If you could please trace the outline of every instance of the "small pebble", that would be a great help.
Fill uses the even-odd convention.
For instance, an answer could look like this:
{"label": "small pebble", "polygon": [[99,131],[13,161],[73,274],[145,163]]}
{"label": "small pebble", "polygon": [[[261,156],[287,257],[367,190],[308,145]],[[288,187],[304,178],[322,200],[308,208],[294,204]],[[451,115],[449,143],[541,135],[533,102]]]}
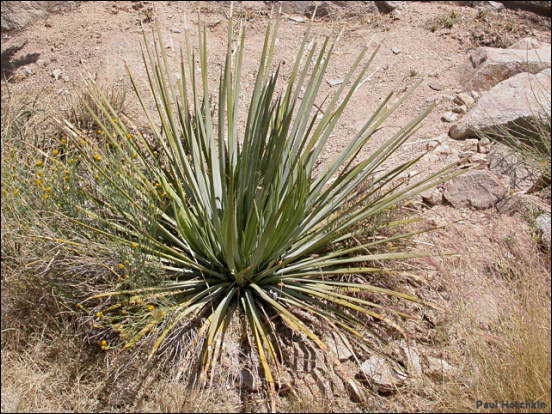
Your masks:
{"label": "small pebble", "polygon": [[446,112],[442,115],[441,120],[445,122],[454,122],[458,119],[458,115],[452,112],[448,111],[449,112]]}

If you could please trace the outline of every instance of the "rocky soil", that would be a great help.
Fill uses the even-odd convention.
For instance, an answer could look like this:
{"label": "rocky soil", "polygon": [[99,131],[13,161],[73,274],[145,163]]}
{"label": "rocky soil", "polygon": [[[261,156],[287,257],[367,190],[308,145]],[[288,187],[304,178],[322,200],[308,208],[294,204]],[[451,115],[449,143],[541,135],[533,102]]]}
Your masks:
{"label": "rocky soil", "polygon": [[[326,163],[345,146],[382,99],[391,91],[404,91],[421,80],[420,86],[362,152],[363,157],[432,103],[436,107],[390,163],[396,163],[427,152],[426,157],[401,180],[414,181],[453,162],[473,169],[410,202],[411,211],[428,221],[439,224],[452,224],[432,239],[418,238],[419,247],[429,244],[438,250],[462,232],[464,238],[478,244],[480,251],[494,251],[494,241],[509,229],[529,245],[533,233],[544,249],[550,249],[550,201],[542,194],[530,191],[538,180],[500,145],[478,137],[475,131],[529,121],[541,111],[550,114],[550,18],[529,11],[504,8],[501,2],[330,2],[284,2],[275,61],[284,63],[282,83],[286,78],[306,25],[314,15],[313,34],[339,39],[319,101],[333,93],[362,47],[381,46],[362,86],[358,89],[320,159]],[[208,28],[210,79],[216,91],[219,65],[224,59],[228,2],[119,2],[68,2],[62,7],[53,5],[45,12],[33,11],[31,18],[2,15],[2,27],[9,29],[2,32],[2,75],[11,94],[31,94],[42,90],[43,99],[54,106],[68,106],[66,99],[81,88],[80,74],[92,76],[102,82],[128,87],[124,66],[125,61],[142,89],[147,82],[142,67],[139,43],[142,39],[141,24],[149,31],[158,21],[167,49],[169,61],[176,69],[185,28],[196,23],[198,11]],[[446,326],[448,320],[438,312],[427,312],[420,323],[408,325],[408,340],[391,333],[381,333],[389,345],[382,346],[381,353],[368,352],[356,363],[347,343],[337,336],[329,339],[345,367],[373,391],[372,410],[397,409],[392,397],[404,384],[436,382],[455,374],[455,369],[433,342],[437,326]],[[236,2],[236,13],[247,25],[243,96],[249,96],[267,21],[279,6],[278,2]],[[305,372],[298,387],[331,397],[347,395],[345,388],[325,379],[327,368],[315,361],[316,351],[303,346],[300,341],[291,344],[290,365]],[[440,278],[441,266],[438,260],[414,264],[419,282],[400,282],[405,288],[450,310],[451,288]],[[473,310],[479,311],[481,330],[498,314],[502,297],[496,289],[480,284],[476,295],[468,294],[473,283],[469,274],[462,274],[455,289],[468,295]],[[230,349],[227,363],[228,375],[253,394],[260,389],[255,376],[239,369]],[[127,115],[140,120],[139,106],[130,99]],[[4,394],[10,390],[9,384],[2,384],[2,406],[4,410]],[[341,409],[356,409],[343,397]],[[443,292],[438,296],[426,287],[427,283]],[[542,97],[532,93],[540,84]],[[239,109],[246,114],[246,98]],[[191,43],[195,44],[197,36],[192,30]],[[536,221],[527,221],[528,210]],[[237,392],[231,398],[241,398]]]}

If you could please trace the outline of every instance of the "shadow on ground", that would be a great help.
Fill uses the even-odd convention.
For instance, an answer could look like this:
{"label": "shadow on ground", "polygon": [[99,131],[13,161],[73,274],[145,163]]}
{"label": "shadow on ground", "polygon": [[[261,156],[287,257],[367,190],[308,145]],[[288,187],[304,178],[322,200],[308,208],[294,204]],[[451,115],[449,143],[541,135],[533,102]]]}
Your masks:
{"label": "shadow on ground", "polygon": [[36,62],[41,54],[37,53],[33,53],[27,54],[19,58],[15,59],[13,58],[18,52],[24,48],[28,41],[26,41],[19,46],[13,46],[1,52],[1,75],[2,79],[6,79],[8,82],[13,80],[12,74],[20,67],[32,63]]}

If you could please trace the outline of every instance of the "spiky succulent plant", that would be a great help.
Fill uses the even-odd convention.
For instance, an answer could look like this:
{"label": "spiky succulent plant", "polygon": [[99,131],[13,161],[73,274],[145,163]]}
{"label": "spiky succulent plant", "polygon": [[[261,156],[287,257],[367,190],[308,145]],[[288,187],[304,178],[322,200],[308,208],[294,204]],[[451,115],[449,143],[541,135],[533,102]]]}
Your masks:
{"label": "spiky succulent plant", "polygon": [[[227,55],[220,76],[217,101],[212,103],[208,84],[206,30],[199,25],[199,71],[187,36],[177,82],[173,79],[159,31],[151,46],[144,37],[143,57],[156,114],[152,114],[127,67],[129,76],[149,125],[150,135],[131,129],[131,121],[120,116],[92,83],[88,84],[102,118],[89,108],[101,130],[89,136],[67,122],[71,144],[78,152],[83,204],[71,211],[60,208],[59,217],[74,224],[87,243],[67,242],[79,255],[109,258],[104,277],[94,283],[82,281],[92,294],[77,307],[88,310],[95,324],[122,334],[120,344],[103,342],[102,348],[128,348],[153,335],[150,358],[165,344],[184,323],[195,322],[196,344],[200,344],[201,371],[205,380],[233,314],[241,314],[252,338],[269,390],[273,392],[281,363],[279,323],[307,338],[323,351],[333,355],[311,324],[313,317],[345,336],[364,341],[362,315],[396,326],[383,307],[366,299],[365,293],[390,295],[417,302],[416,297],[364,283],[363,274],[383,274],[382,261],[410,258],[420,253],[385,251],[380,248],[412,233],[360,240],[368,224],[412,196],[445,180],[450,170],[441,171],[409,186],[396,185],[395,179],[422,157],[382,170],[382,164],[406,141],[432,108],[426,109],[365,158],[358,159],[359,152],[410,92],[395,101],[390,93],[345,148],[319,171],[317,161],[342,114],[363,78],[378,49],[362,64],[368,49],[362,50],[332,98],[322,109],[316,103],[334,47],[326,38],[319,49],[306,31],[282,94],[276,93],[279,68],[271,75],[278,22],[267,29],[258,70],[244,127],[238,125],[245,32],[242,28],[234,49],[232,40],[233,26],[229,19]],[[130,264],[116,257],[112,246],[140,257],[143,269],[155,269],[141,277],[129,273]],[[356,283],[343,279],[349,274],[358,276]]]}

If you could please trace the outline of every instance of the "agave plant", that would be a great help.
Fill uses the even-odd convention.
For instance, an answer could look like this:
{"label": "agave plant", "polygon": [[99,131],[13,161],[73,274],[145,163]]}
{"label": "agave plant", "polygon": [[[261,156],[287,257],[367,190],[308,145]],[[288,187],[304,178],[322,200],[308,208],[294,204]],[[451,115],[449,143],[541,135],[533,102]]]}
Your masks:
{"label": "agave plant", "polygon": [[[234,48],[232,22],[229,18],[227,55],[221,73],[216,103],[210,100],[205,29],[199,25],[199,76],[196,72],[196,60],[187,35],[178,80],[172,79],[160,33],[150,45],[144,36],[143,58],[156,112],[154,117],[127,67],[128,73],[151,130],[151,135],[133,132],[131,121],[120,117],[100,90],[88,84],[96,105],[102,109],[106,123],[89,108],[101,130],[90,137],[66,121],[73,145],[80,153],[81,180],[88,180],[83,198],[88,201],[78,208],[81,218],[60,211],[61,218],[72,221],[88,239],[85,245],[73,242],[70,249],[111,258],[114,268],[96,287],[99,291],[77,305],[100,325],[121,333],[120,347],[127,349],[149,337],[153,344],[149,356],[154,356],[184,323],[196,322],[195,344],[201,348],[201,384],[205,383],[233,314],[240,314],[245,322],[272,396],[280,370],[281,324],[311,341],[339,365],[337,360],[311,324],[314,317],[336,331],[362,342],[367,340],[360,328],[365,324],[360,316],[377,319],[400,329],[382,306],[370,301],[362,293],[374,293],[419,301],[411,295],[359,282],[345,281],[344,275],[386,274],[381,265],[382,261],[420,256],[419,252],[386,252],[378,248],[414,233],[356,241],[365,231],[365,225],[410,197],[447,179],[449,168],[409,186],[396,185],[394,179],[418,161],[421,157],[380,172],[383,163],[408,139],[431,109],[427,108],[365,159],[359,160],[358,153],[411,91],[395,101],[390,93],[340,154],[315,174],[319,156],[377,52],[377,47],[363,64],[367,49],[361,51],[335,94],[322,109],[316,102],[334,46],[325,38],[320,48],[306,31],[284,89],[276,94],[279,67],[271,75],[278,23],[268,25],[244,129],[239,128],[239,105],[245,33],[243,26]],[[113,256],[112,246],[141,253],[144,268],[157,270],[142,278],[127,277],[124,261]],[[120,346],[103,341],[103,349]],[[195,353],[190,343],[188,355]]]}

